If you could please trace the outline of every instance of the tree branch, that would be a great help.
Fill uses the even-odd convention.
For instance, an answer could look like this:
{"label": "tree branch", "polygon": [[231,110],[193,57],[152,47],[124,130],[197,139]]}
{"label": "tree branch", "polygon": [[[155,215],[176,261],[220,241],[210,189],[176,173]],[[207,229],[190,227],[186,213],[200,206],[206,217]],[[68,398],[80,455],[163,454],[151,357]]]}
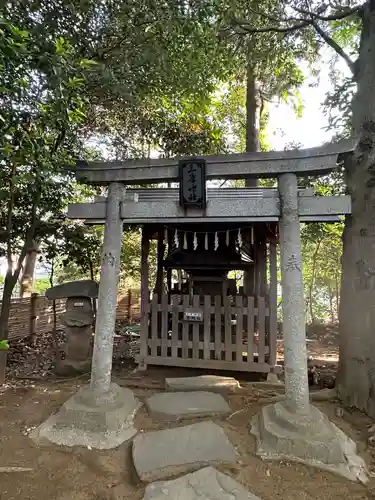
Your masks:
{"label": "tree branch", "polygon": [[351,60],[349,56],[337,42],[332,38],[313,20],[311,23],[315,30],[332,49],[345,60],[353,75],[355,74],[355,63]]}
{"label": "tree branch", "polygon": [[350,16],[357,13],[362,9],[362,5],[358,5],[351,8],[347,8],[340,13],[324,16],[319,13],[315,13],[301,8],[296,6],[291,7],[298,13],[303,15],[308,16],[314,19],[324,21],[331,21],[340,20]]}
{"label": "tree branch", "polygon": [[[362,10],[362,6],[356,6],[334,15],[326,16],[321,15],[321,13],[315,13],[309,10],[305,10],[298,7],[293,7],[294,10],[299,13],[309,17],[309,19],[301,19],[299,20],[290,18],[289,21],[295,21],[295,24],[288,26],[272,26],[261,28],[253,27],[251,21],[241,20],[235,20],[233,24],[235,24],[239,33],[266,33],[270,32],[283,33],[293,32],[298,30],[307,28],[311,26],[332,49],[341,57],[345,60],[353,75],[356,73],[355,64],[341,46],[320,27],[316,21],[318,20],[325,21],[330,21],[342,19],[359,12]],[[253,10],[253,12],[274,22],[278,20]],[[282,22],[286,22],[289,20],[279,20]]]}
{"label": "tree branch", "polygon": [[290,26],[281,27],[275,26],[260,28],[251,27],[251,23],[247,21],[235,20],[233,24],[238,26],[243,32],[248,33],[266,33],[270,32],[283,33],[293,32],[311,26],[312,22],[307,20],[301,22]]}

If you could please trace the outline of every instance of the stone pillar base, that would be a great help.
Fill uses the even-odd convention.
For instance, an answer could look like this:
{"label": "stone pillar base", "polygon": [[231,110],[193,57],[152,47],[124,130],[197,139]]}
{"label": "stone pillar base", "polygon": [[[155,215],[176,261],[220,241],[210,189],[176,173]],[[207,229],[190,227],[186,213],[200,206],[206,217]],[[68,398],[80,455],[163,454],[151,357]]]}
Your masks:
{"label": "stone pillar base", "polygon": [[30,434],[31,438],[40,442],[45,439],[59,445],[70,446],[82,446],[100,449],[112,449],[133,437],[137,432],[133,425],[134,417],[140,404],[131,391],[112,383],[110,391],[105,393],[93,392],[89,386],[82,387],[78,392],[65,402],[58,412],[50,417]]}
{"label": "stone pillar base", "polygon": [[283,385],[281,381],[279,379],[277,374],[275,373],[270,372],[267,374],[267,378],[266,381],[270,384]]}
{"label": "stone pillar base", "polygon": [[67,359],[59,360],[56,364],[54,369],[54,373],[59,376],[66,377],[86,374],[90,372],[91,368],[91,359],[83,361],[75,361]]}
{"label": "stone pillar base", "polygon": [[281,459],[304,463],[308,465],[324,469],[343,476],[354,481],[367,482],[366,467],[364,461],[356,453],[356,444],[349,438],[321,412],[311,405],[309,415],[298,414],[290,412],[283,403],[278,403],[264,407],[260,413],[253,417],[251,429],[251,433],[257,438],[257,455],[265,459]]}

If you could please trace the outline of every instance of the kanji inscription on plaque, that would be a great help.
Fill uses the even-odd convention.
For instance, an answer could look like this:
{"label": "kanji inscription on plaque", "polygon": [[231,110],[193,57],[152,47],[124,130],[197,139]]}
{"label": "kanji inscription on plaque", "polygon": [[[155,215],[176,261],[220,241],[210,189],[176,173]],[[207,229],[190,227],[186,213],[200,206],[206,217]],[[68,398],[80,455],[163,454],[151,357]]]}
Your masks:
{"label": "kanji inscription on plaque", "polygon": [[206,174],[205,169],[206,165],[204,160],[198,159],[188,159],[179,161],[179,173],[180,195],[180,205],[184,207],[191,207],[204,208],[206,205]]}

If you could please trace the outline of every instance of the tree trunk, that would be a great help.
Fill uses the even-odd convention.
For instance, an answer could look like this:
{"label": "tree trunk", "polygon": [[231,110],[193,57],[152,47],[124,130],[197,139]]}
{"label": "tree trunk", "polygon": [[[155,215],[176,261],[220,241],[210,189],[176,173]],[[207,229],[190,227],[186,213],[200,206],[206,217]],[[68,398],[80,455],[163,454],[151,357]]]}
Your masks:
{"label": "tree trunk", "polygon": [[[53,317],[53,322],[52,337],[55,350],[55,362],[61,359],[60,355],[58,338],[57,335],[57,316],[56,301],[54,300],[52,301]],[[49,276],[49,280],[51,289],[54,285],[55,260],[53,259],[51,263],[51,270]]]}
{"label": "tree trunk", "polygon": [[[259,139],[260,133],[260,110],[261,108],[259,100],[259,87],[254,70],[251,58],[253,53],[249,50],[247,70],[246,107],[246,152],[256,152],[260,150],[260,143]],[[244,272],[244,291],[245,295],[254,295],[255,291],[255,265],[254,268]],[[245,179],[245,187],[257,187],[258,183],[257,179],[251,178],[253,179]],[[251,234],[248,230],[244,235],[244,240],[249,248],[251,245]]]}
{"label": "tree trunk", "polygon": [[[8,270],[8,272],[5,278],[1,305],[0,318],[0,340],[7,340],[9,332],[9,322],[12,294],[16,281],[13,276],[11,271]],[[4,385],[5,379],[6,366],[7,356],[7,351],[0,351],[0,386]]]}
{"label": "tree trunk", "polygon": [[314,311],[314,307],[313,292],[315,283],[316,273],[317,259],[322,240],[319,240],[315,249],[312,259],[312,271],[311,280],[309,286],[309,302],[311,321],[314,324],[316,320]]}
{"label": "tree trunk", "polygon": [[[256,152],[260,150],[260,111],[261,105],[259,97],[259,85],[256,79],[256,76],[253,71],[251,60],[248,65],[247,72],[246,106],[246,152]],[[249,187],[256,187],[258,183],[257,179],[247,179],[246,182]]]}
{"label": "tree trunk", "polygon": [[329,278],[327,278],[328,284],[328,292],[329,296],[330,312],[331,324],[334,324],[335,322],[334,300],[334,293],[332,289],[331,285],[329,281]]}
{"label": "tree trunk", "polygon": [[368,0],[364,6],[361,43],[356,75],[357,93],[353,101],[353,123],[354,133],[360,135],[360,141],[354,153],[346,162],[346,170],[348,191],[352,198],[352,215],[347,217],[343,237],[343,267],[339,318],[340,322],[340,361],[338,383],[339,395],[346,405],[355,407],[375,418],[375,249],[375,91],[375,0]]}
{"label": "tree trunk", "polygon": [[39,251],[39,245],[34,240],[32,247],[28,252],[26,256],[22,276],[20,286],[20,297],[31,297],[33,289],[33,282],[35,270],[36,262]]}
{"label": "tree trunk", "polygon": [[338,271],[336,269],[335,278],[335,292],[336,310],[336,320],[339,313],[340,307],[340,284],[338,275]]}

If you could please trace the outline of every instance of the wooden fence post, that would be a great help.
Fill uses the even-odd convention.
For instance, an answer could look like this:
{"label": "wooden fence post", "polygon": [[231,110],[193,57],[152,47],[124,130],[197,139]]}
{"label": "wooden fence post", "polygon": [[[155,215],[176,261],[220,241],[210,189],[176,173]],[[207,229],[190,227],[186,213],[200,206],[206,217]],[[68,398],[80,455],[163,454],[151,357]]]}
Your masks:
{"label": "wooden fence post", "polygon": [[133,319],[132,310],[132,291],[130,288],[128,291],[128,322],[131,323],[132,323],[132,317]]}
{"label": "wooden fence post", "polygon": [[37,319],[37,301],[39,294],[37,293],[32,293],[30,299],[30,311],[29,326],[29,330],[31,338],[31,342],[35,345],[36,341]]}

